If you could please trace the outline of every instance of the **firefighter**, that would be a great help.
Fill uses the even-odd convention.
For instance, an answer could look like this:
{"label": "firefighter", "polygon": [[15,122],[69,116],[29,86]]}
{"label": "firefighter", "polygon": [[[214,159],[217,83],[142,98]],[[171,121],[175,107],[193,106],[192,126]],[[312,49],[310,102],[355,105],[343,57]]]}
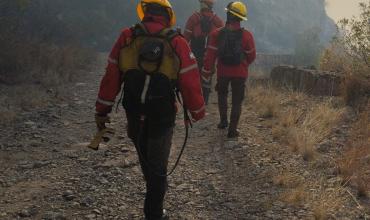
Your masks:
{"label": "firefighter", "polygon": [[[226,129],[228,126],[228,138],[235,138],[239,136],[237,128],[242,109],[242,103],[245,96],[245,86],[248,75],[248,67],[256,59],[256,52],[254,40],[252,33],[242,28],[240,23],[247,20],[247,6],[241,2],[232,2],[227,5],[227,21],[225,27],[218,29],[210,34],[209,40],[204,61],[204,65],[202,71],[203,78],[210,78],[215,68],[215,62],[217,59],[217,79],[216,90],[218,94],[218,100],[220,119],[218,126],[219,129]],[[229,84],[231,84],[232,94],[232,107],[230,117],[230,125],[228,121],[228,110],[227,101]]]}
{"label": "firefighter", "polygon": [[101,82],[96,107],[96,121],[98,129],[103,129],[109,121],[109,114],[123,83],[123,95],[122,102],[126,112],[128,137],[132,140],[139,155],[139,159],[146,184],[146,194],[144,206],[145,219],[169,219],[163,208],[164,197],[167,189],[167,168],[176,113],[176,101],[174,90],[179,89],[184,104],[191,114],[193,122],[203,118],[205,114],[205,107],[200,84],[200,76],[196,60],[184,38],[177,31],[171,30],[176,21],[175,14],[168,0],[141,0],[137,7],[137,12],[141,22],[133,27],[124,29],[115,44],[109,56],[106,72]]}
{"label": "firefighter", "polygon": [[[224,23],[220,17],[215,14],[212,9],[216,0],[199,0],[200,4],[200,12],[196,12],[190,16],[188,20],[183,34],[184,36],[190,44],[193,52],[198,62],[200,69],[202,66],[203,60],[207,42],[208,35],[213,31],[219,28],[224,26]],[[202,80],[202,89],[206,104],[208,104],[209,95],[211,91],[211,81],[206,80]]]}

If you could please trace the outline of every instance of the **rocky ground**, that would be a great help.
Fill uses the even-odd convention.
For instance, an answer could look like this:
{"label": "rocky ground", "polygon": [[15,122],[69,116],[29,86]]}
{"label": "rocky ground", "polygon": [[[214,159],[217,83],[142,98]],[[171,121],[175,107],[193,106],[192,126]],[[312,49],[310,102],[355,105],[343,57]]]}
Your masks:
{"label": "rocky ground", "polygon": [[[69,87],[69,91],[65,97],[43,108],[25,111],[10,125],[0,127],[0,219],[141,219],[145,187],[132,143],[126,138],[124,115],[121,109],[113,115],[112,127],[118,131],[112,141],[101,147],[99,151],[91,151],[85,147],[95,131],[94,118],[94,106],[98,85],[103,68],[90,73]],[[206,119],[196,124],[191,131],[189,143],[178,168],[170,179],[169,191],[166,198],[166,207],[172,219],[315,219],[316,215],[311,205],[303,203],[295,206],[281,198],[288,190],[275,179],[277,175],[288,171],[298,177],[308,181],[320,179],[323,186],[334,189],[340,180],[331,172],[326,160],[312,164],[304,161],[302,157],[289,151],[287,147],[273,139],[270,120],[259,118],[253,107],[253,103],[246,103],[240,126],[242,136],[237,140],[227,140],[225,132],[217,129],[218,116],[216,103],[212,102],[208,108],[208,114]],[[356,201],[349,198],[335,212],[328,215],[328,219],[364,219],[369,218],[364,209],[358,208]],[[171,158],[172,165],[177,156],[184,137],[184,128],[180,117],[178,118]],[[331,145],[339,139],[332,139]],[[314,191],[317,187],[312,187],[309,191]],[[333,136],[342,137],[340,133]]]}

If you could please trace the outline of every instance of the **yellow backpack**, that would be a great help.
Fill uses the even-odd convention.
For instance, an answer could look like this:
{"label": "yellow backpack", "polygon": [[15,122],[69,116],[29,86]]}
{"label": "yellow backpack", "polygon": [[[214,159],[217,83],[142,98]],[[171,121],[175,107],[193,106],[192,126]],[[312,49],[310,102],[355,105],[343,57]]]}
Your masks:
{"label": "yellow backpack", "polygon": [[177,80],[181,62],[179,58],[172,47],[171,42],[179,33],[173,29],[167,28],[156,34],[150,34],[142,23],[139,23],[132,28],[133,32],[132,40],[126,46],[121,49],[119,59],[119,67],[122,72],[125,73],[131,70],[141,70],[148,74],[157,73],[161,73],[168,77],[171,80]]}

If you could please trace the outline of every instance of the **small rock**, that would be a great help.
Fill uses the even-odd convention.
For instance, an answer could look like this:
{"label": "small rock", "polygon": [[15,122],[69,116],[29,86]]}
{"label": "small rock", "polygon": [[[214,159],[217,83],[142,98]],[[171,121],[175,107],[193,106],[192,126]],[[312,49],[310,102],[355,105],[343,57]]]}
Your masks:
{"label": "small rock", "polygon": [[94,213],[98,215],[102,214],[101,213],[100,210],[96,209],[94,209],[93,212]]}
{"label": "small rock", "polygon": [[209,169],[211,170],[206,170],[205,173],[210,174],[214,174],[218,173],[218,170],[214,169]]}
{"label": "small rock", "polygon": [[109,182],[107,179],[103,178],[97,180],[102,184],[108,184]]}
{"label": "small rock", "polygon": [[89,159],[85,157],[81,157],[77,159],[79,162],[85,162],[89,160]]}
{"label": "small rock", "polygon": [[28,162],[23,162],[17,166],[19,166],[19,168],[24,169],[32,169],[33,168],[33,164]]}
{"label": "small rock", "polygon": [[68,152],[64,153],[64,156],[70,159],[75,159],[79,157],[77,153],[75,152]]}
{"label": "small rock", "polygon": [[64,192],[62,196],[63,196],[63,198],[67,201],[71,201],[76,198],[76,197],[71,190],[68,190]]}
{"label": "small rock", "polygon": [[51,164],[51,161],[38,161],[34,162],[34,163],[32,168],[37,169],[37,168],[41,168],[50,164]]}
{"label": "small rock", "polygon": [[23,209],[25,210],[20,211],[19,216],[23,218],[30,217],[31,217],[31,215],[27,209]]}
{"label": "small rock", "polygon": [[117,209],[120,211],[127,211],[127,207],[125,206],[121,206]]}
{"label": "small rock", "polygon": [[61,108],[64,108],[69,107],[69,104],[65,103],[63,104],[61,104],[57,105]]}
{"label": "small rock", "polygon": [[90,215],[86,215],[85,218],[90,219],[95,219],[96,218],[96,214],[88,214]]}
{"label": "small rock", "polygon": [[22,210],[19,214],[20,217],[24,218],[28,218],[34,216],[38,213],[38,211],[37,207],[33,206],[34,207],[27,208]]}
{"label": "small rock", "polygon": [[94,200],[90,197],[85,197],[80,203],[81,206],[85,207],[89,207],[94,204]]}
{"label": "small rock", "polygon": [[26,125],[30,127],[36,125],[36,123],[32,121],[28,121],[24,123]]}
{"label": "small rock", "polygon": [[66,216],[61,212],[53,212],[49,211],[51,212],[46,212],[42,218],[44,220],[67,220]]}
{"label": "small rock", "polygon": [[86,83],[83,83],[82,82],[74,84],[77,86],[75,87],[81,87],[86,86]]}
{"label": "small rock", "polygon": [[364,157],[363,160],[365,162],[368,164],[370,164],[370,155],[368,155]]}

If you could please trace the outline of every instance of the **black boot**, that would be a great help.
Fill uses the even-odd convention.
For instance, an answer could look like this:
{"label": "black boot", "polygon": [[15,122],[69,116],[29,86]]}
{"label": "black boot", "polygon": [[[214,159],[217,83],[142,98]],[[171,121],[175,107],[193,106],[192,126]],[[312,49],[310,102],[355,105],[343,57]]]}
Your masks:
{"label": "black boot", "polygon": [[218,124],[218,128],[220,129],[224,129],[228,127],[228,119],[227,114],[228,110],[227,95],[227,91],[225,92],[220,92],[219,90],[218,95],[218,103],[220,119],[220,123]]}
{"label": "black boot", "polygon": [[228,126],[228,122],[226,121],[222,121],[218,124],[217,128],[220,129],[226,129]]}
{"label": "black boot", "polygon": [[234,130],[229,130],[228,133],[227,137],[230,138],[235,138],[239,137],[240,134],[238,130],[236,129]]}
{"label": "black boot", "polygon": [[[161,218],[159,219],[156,218],[156,220],[169,220],[169,216],[166,210],[164,208],[163,210],[163,214]],[[147,218],[143,219],[146,220],[150,220]]]}

